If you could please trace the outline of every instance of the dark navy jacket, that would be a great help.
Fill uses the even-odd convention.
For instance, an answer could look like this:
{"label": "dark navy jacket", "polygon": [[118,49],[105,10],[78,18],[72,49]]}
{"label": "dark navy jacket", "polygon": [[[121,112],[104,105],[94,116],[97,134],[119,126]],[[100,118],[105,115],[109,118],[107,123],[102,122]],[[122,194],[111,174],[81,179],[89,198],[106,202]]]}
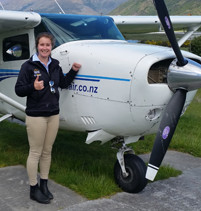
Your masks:
{"label": "dark navy jacket", "polygon": [[[27,96],[26,111],[27,116],[48,116],[55,115],[59,113],[59,92],[58,88],[67,88],[71,83],[76,76],[77,72],[71,69],[65,77],[60,66],[59,65],[59,61],[51,57],[52,61],[49,65],[49,74],[43,65],[38,61],[32,61],[32,57],[22,65],[15,87],[15,91],[18,96],[23,97]],[[35,90],[34,86],[34,82],[37,76],[39,74],[39,81],[42,80],[44,81],[44,89],[40,90]],[[54,81],[54,87],[56,91],[56,94],[51,93],[49,83],[50,80]]]}

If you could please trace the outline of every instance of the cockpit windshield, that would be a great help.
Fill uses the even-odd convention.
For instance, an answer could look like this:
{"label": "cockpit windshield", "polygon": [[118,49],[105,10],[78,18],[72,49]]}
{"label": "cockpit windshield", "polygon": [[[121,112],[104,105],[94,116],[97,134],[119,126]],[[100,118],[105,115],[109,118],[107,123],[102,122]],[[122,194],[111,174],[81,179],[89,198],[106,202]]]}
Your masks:
{"label": "cockpit windshield", "polygon": [[76,15],[54,14],[41,14],[42,20],[39,26],[35,27],[35,34],[46,31],[52,33],[56,40],[56,47],[64,43],[79,40],[86,40],[103,39],[107,39],[124,40],[124,38],[114,23],[112,18],[104,16],[98,16]]}

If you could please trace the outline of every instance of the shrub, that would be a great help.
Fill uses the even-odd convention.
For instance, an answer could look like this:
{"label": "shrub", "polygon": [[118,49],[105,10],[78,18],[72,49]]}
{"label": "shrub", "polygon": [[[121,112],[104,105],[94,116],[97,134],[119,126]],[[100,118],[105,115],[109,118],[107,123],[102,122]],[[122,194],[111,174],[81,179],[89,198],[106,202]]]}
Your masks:
{"label": "shrub", "polygon": [[201,56],[201,36],[194,38],[191,43],[191,52],[200,56]]}

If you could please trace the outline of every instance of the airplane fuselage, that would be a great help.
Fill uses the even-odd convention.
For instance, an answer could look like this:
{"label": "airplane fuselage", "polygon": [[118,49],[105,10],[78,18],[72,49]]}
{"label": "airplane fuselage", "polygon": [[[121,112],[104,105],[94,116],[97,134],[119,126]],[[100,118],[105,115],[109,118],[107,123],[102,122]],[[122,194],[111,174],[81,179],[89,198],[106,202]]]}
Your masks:
{"label": "airplane fuselage", "polygon": [[[173,51],[169,48],[127,42],[119,31],[110,17],[62,15],[54,14],[41,14],[42,20],[39,25],[30,29],[17,30],[1,33],[0,37],[2,56],[0,63],[0,89],[2,94],[21,104],[23,106],[16,106],[0,97],[0,113],[5,114],[11,113],[17,118],[25,120],[25,114],[22,107],[26,105],[26,98],[17,97],[14,91],[16,80],[22,63],[29,59],[35,52],[35,37],[39,32],[47,31],[53,34],[56,41],[56,45],[52,52],[52,57],[59,60],[64,73],[68,73],[74,61],[80,63],[82,67],[75,79],[68,89],[60,90],[60,127],[65,129],[77,131],[86,131],[90,134],[85,142],[90,143],[98,139],[104,142],[108,141],[117,136],[124,137],[126,143],[134,142],[138,140],[140,136],[154,133],[157,131],[162,114],[173,93],[168,86],[167,79],[167,73],[170,64],[175,57]],[[186,103],[184,107],[184,111],[195,95],[196,91],[188,92]],[[185,56],[195,60],[200,61],[200,57],[186,52]]]}
{"label": "airplane fuselage", "polygon": [[[85,41],[75,41],[63,44],[53,50],[52,56],[59,60],[64,73],[68,72],[73,62],[78,62],[83,65],[74,81],[68,89],[60,90],[60,127],[65,129],[77,131],[95,131],[102,130],[108,134],[108,139],[114,136],[121,136],[128,137],[127,142],[132,142],[143,135],[155,133],[157,130],[160,118],[166,105],[173,93],[169,88],[167,83],[150,83],[148,77],[150,70],[154,64],[164,60],[174,60],[174,53],[166,48],[148,45],[135,44],[120,40],[87,40]],[[14,77],[9,77],[0,82],[0,89],[3,94],[10,96],[19,103],[25,105],[26,99],[17,97],[14,92],[14,86],[18,75]],[[24,119],[24,113],[1,101],[0,108],[1,113],[11,113],[19,119]],[[9,64],[9,68],[7,71],[7,62],[1,64],[1,74],[8,75],[11,69],[18,74],[22,61],[12,61],[13,65]],[[188,93],[186,105],[190,103],[196,91]],[[164,61],[164,68],[168,68]]]}

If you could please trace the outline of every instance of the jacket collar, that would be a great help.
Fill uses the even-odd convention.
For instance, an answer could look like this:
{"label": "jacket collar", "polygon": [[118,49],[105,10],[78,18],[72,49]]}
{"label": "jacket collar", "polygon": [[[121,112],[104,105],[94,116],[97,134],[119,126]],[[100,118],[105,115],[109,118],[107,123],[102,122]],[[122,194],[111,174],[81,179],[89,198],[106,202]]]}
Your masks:
{"label": "jacket collar", "polygon": [[51,57],[48,58],[48,62],[47,65],[46,65],[40,61],[39,57],[38,59],[38,54],[36,53],[32,56],[32,60],[33,62],[38,61],[39,62],[44,66],[48,73],[49,71],[49,65],[52,61]]}
{"label": "jacket collar", "polygon": [[[51,63],[49,65],[49,70],[51,70],[58,66],[59,65],[59,61],[58,60],[51,57],[50,56],[51,60]],[[35,55],[32,55],[28,61],[29,62],[33,64],[34,65],[35,65],[45,68],[41,63],[40,61],[33,61],[33,56]]]}

